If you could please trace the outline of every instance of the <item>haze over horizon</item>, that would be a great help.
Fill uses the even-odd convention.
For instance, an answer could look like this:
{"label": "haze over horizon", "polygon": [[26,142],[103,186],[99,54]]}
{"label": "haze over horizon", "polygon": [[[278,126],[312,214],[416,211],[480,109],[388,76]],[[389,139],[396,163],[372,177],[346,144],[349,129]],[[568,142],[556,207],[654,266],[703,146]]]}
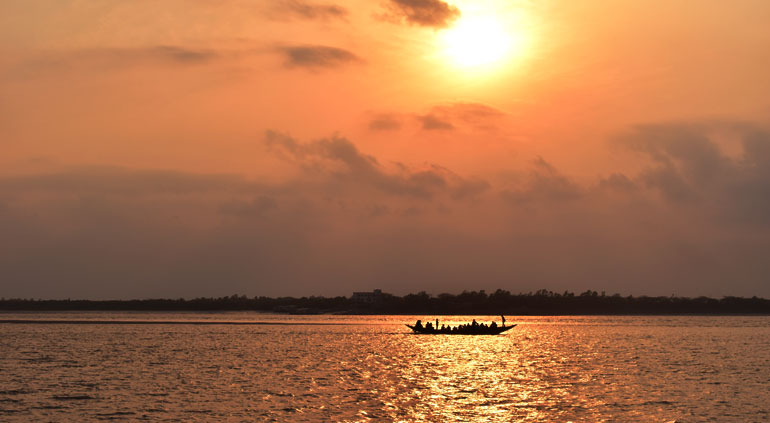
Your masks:
{"label": "haze over horizon", "polygon": [[104,299],[216,297],[233,294],[276,296],[344,295],[376,288],[399,295],[423,290],[433,294],[471,290],[606,292],[624,295],[770,296],[770,3],[763,0],[676,2],[657,0],[608,1],[398,0],[150,1],[11,0],[0,3],[0,291],[0,297]]}

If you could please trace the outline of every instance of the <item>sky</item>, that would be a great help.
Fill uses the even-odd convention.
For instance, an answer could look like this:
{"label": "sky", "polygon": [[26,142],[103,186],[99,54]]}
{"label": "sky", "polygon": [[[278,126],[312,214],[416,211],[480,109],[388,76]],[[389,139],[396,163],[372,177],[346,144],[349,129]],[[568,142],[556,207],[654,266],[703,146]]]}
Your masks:
{"label": "sky", "polygon": [[335,296],[378,288],[399,295],[423,290],[433,294],[478,290],[582,292],[588,289],[625,295],[770,296],[770,3],[765,0],[672,0],[451,0],[163,0],[5,0],[0,9],[0,297],[113,299],[242,295],[291,296]]}

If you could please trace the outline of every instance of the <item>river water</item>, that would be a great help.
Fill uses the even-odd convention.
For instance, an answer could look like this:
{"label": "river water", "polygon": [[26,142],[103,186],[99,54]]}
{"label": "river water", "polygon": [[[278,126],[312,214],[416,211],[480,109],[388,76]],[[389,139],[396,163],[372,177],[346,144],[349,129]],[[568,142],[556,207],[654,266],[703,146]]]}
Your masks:
{"label": "river water", "polygon": [[[410,334],[404,323],[438,318],[444,323],[493,320],[492,316],[291,316],[244,313],[49,313],[41,314],[0,314],[0,363],[0,421],[91,421],[108,420],[145,421],[410,422],[770,422],[770,317],[507,317],[519,326],[500,336],[424,336]],[[102,321],[97,324],[59,323],[6,323],[16,320]],[[178,322],[224,323],[210,325],[182,324]],[[256,323],[242,326],[225,323]]]}

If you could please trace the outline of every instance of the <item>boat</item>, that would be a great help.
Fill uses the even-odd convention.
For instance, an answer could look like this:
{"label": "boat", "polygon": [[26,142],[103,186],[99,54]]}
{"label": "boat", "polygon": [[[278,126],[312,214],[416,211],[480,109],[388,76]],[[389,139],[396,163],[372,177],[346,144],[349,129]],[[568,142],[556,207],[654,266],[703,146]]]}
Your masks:
{"label": "boat", "polygon": [[498,335],[511,329],[517,325],[505,325],[505,320],[503,317],[503,323],[500,327],[495,324],[490,325],[478,324],[474,320],[472,324],[467,324],[454,327],[444,326],[439,328],[437,319],[435,328],[430,322],[423,327],[420,320],[414,325],[405,324],[416,334],[435,335]]}

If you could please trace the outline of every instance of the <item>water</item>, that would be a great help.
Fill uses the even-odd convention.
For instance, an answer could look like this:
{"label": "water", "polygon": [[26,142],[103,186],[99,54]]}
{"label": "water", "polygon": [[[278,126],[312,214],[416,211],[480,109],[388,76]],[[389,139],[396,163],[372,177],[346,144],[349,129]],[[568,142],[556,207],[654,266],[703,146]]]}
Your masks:
{"label": "water", "polygon": [[[509,317],[509,323],[519,323],[515,329],[501,336],[414,336],[402,324],[436,316],[283,316],[242,313],[205,314],[85,313],[39,314],[0,314],[0,319],[129,320],[295,323],[290,325],[0,324],[0,421],[249,421],[438,422],[442,421],[539,422],[770,422],[770,317]],[[492,317],[439,317],[442,322],[487,321]]]}

